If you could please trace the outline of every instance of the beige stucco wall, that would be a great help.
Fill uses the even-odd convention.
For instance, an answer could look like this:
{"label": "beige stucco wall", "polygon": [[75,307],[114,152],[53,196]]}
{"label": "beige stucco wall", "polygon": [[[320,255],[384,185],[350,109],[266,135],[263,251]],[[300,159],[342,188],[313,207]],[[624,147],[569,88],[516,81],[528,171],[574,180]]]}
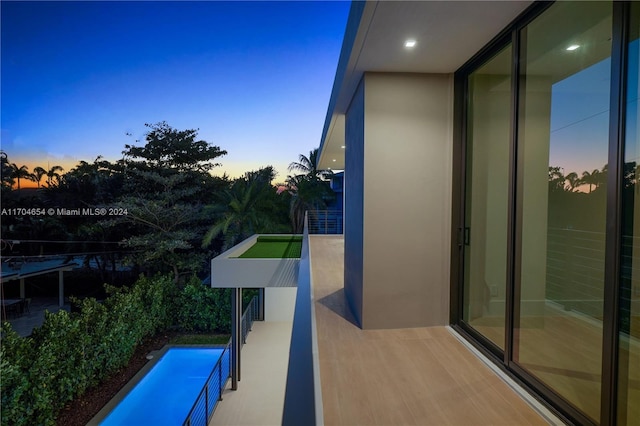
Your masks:
{"label": "beige stucco wall", "polygon": [[345,152],[344,203],[344,290],[349,306],[357,320],[359,325],[362,326],[363,303],[363,259],[364,227],[363,223],[364,153],[364,86],[363,81],[359,86],[353,98],[345,118],[345,138],[347,146]]}
{"label": "beige stucco wall", "polygon": [[[448,324],[449,317],[451,200],[453,105],[453,75],[367,73],[364,77],[359,95],[354,101],[364,104],[363,144],[354,150],[348,136],[358,134],[355,128],[358,121],[347,116],[347,166],[361,167],[363,212],[361,222],[347,219],[345,225],[345,290],[347,294],[360,290],[361,295],[350,295],[355,303],[362,301],[361,324],[363,328],[394,328]],[[350,265],[350,247],[357,249],[361,244],[350,244],[350,240],[362,238],[362,283],[350,282],[359,278],[358,264]],[[359,199],[356,194],[347,194],[346,216],[351,215]],[[358,191],[350,180],[356,172],[347,168],[346,191]],[[354,230],[353,226],[362,226],[362,237]]]}

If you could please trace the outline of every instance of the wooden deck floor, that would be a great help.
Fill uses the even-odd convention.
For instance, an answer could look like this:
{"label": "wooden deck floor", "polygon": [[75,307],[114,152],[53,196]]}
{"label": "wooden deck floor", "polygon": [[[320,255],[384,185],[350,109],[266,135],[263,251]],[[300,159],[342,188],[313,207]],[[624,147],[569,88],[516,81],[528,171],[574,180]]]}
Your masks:
{"label": "wooden deck floor", "polygon": [[324,413],[325,425],[539,425],[553,423],[553,419],[543,417],[518,395],[515,391],[456,338],[447,327],[438,327],[386,330],[362,330],[355,325],[345,302],[343,290],[343,238],[339,236],[311,236],[310,243]]}

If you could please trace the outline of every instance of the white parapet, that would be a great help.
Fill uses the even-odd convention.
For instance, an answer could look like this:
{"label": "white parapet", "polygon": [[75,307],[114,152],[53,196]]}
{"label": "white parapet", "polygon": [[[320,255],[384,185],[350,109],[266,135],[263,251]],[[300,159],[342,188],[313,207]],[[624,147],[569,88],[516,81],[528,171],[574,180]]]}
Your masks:
{"label": "white parapet", "polygon": [[214,258],[211,263],[211,286],[215,288],[257,288],[280,287],[297,287],[299,259],[285,258],[238,258],[255,243],[260,235],[256,234]]}

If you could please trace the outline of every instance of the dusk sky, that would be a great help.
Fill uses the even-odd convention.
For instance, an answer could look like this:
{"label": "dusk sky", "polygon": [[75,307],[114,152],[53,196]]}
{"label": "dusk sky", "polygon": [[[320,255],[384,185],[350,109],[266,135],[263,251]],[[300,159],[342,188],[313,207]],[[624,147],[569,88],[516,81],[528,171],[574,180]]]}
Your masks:
{"label": "dusk sky", "polygon": [[11,162],[28,167],[62,165],[66,171],[80,160],[91,162],[100,154],[110,161],[120,159],[125,144],[144,145],[145,124],[163,121],[180,130],[199,128],[199,137],[228,151],[216,173],[234,176],[272,164],[278,172],[277,182],[285,181],[287,174],[287,165],[319,144],[350,5],[348,1],[302,2],[226,2],[210,1],[188,2],[93,2],[19,2],[1,1],[1,147]]}

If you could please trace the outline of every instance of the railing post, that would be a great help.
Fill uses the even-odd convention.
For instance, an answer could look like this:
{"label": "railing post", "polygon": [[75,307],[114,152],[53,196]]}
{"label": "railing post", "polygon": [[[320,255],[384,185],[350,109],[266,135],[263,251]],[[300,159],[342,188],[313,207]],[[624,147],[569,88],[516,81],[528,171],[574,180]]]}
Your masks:
{"label": "railing post", "polygon": [[325,222],[325,226],[324,233],[325,235],[328,234],[328,211],[326,211],[324,212]]}
{"label": "railing post", "polygon": [[206,420],[208,420],[209,414],[209,388],[208,384],[205,384],[205,414]]}
{"label": "railing post", "polygon": [[265,289],[261,287],[258,291],[258,320],[263,321],[264,321],[264,313],[265,293]]}
{"label": "railing post", "polygon": [[[219,374],[218,389],[218,401],[222,401],[223,398],[222,397],[223,388],[222,383],[223,383],[222,378],[222,361],[221,363],[218,370]],[[223,357],[226,356],[223,352]]]}
{"label": "railing post", "polygon": [[231,368],[232,390],[238,390],[238,382],[240,379],[240,352],[242,337],[242,317],[241,319],[242,294],[241,289],[237,288],[232,290],[232,343],[230,352],[231,354]]}

